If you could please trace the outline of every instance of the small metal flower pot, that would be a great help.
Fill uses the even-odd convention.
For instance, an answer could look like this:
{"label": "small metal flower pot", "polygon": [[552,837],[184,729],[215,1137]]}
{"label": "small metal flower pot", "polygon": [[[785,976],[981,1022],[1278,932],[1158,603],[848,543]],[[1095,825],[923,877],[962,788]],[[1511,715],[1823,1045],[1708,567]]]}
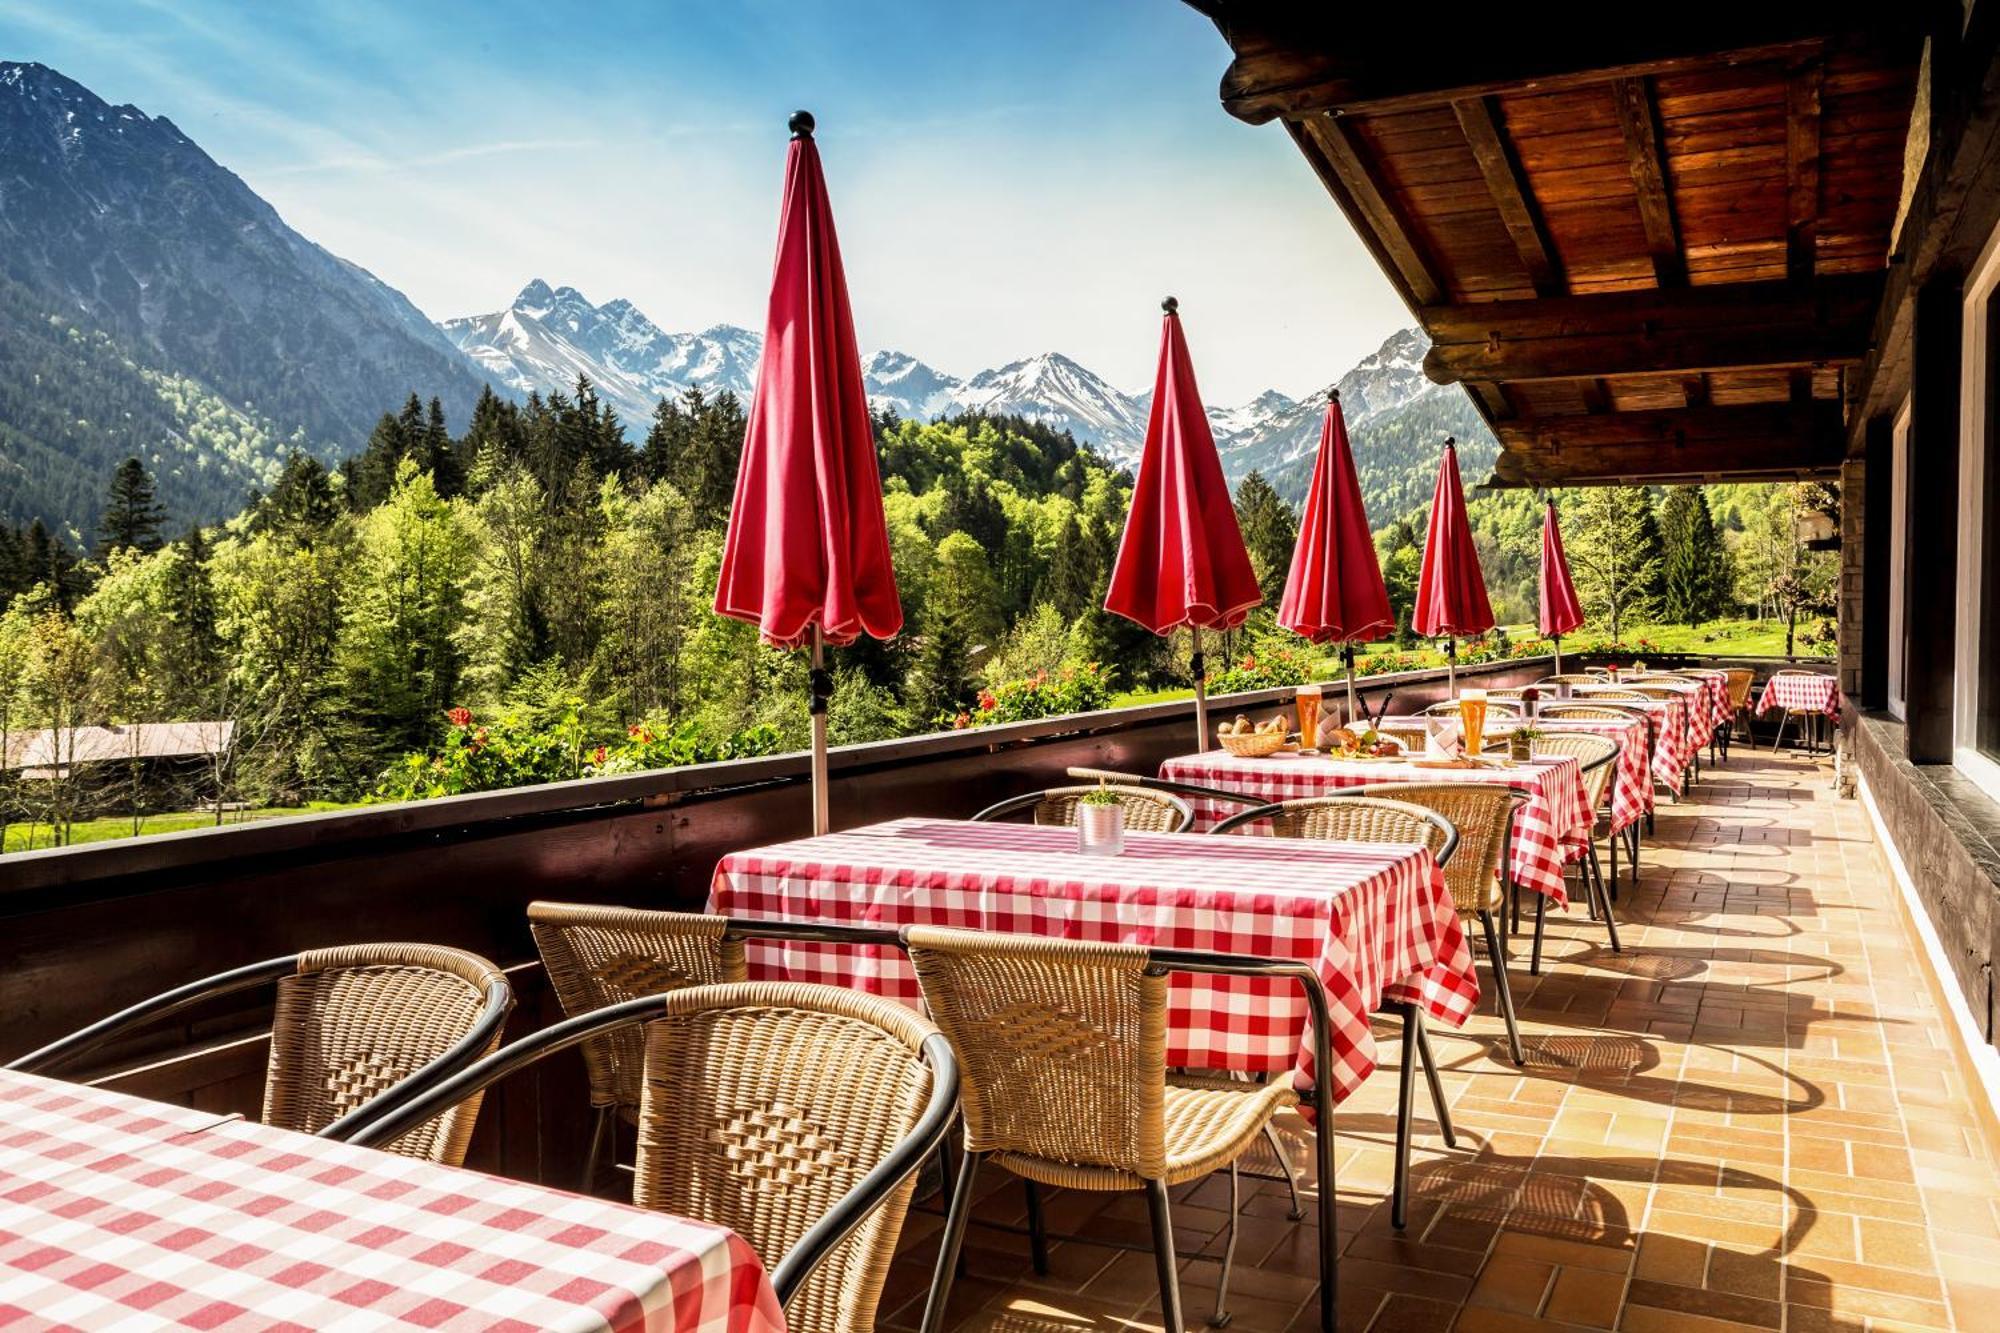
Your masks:
{"label": "small metal flower pot", "polygon": [[1124,808],[1117,804],[1082,804],[1077,807],[1078,821],[1079,852],[1089,855],[1114,856],[1122,854],[1124,843]]}

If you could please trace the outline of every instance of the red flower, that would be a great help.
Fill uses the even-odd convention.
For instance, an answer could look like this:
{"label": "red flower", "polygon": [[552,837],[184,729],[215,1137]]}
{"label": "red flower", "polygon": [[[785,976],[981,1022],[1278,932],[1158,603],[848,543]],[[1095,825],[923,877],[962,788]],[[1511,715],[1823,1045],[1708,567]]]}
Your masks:
{"label": "red flower", "polygon": [[600,766],[604,765],[607,761],[607,750],[602,744],[594,750],[592,758],[593,763]]}
{"label": "red flower", "polygon": [[990,711],[997,707],[998,702],[994,694],[989,690],[983,690],[979,693],[978,700],[979,707],[984,711]]}
{"label": "red flower", "polygon": [[963,729],[971,726],[971,719],[969,714],[961,710],[955,717],[953,723],[954,729]]}
{"label": "red flower", "polygon": [[1242,663],[1242,668],[1246,670],[1251,670],[1255,669],[1256,663],[1254,656],[1246,655]]}
{"label": "red flower", "polygon": [[473,722],[473,716],[469,710],[463,707],[455,707],[447,711],[448,722],[455,727],[467,727]]}

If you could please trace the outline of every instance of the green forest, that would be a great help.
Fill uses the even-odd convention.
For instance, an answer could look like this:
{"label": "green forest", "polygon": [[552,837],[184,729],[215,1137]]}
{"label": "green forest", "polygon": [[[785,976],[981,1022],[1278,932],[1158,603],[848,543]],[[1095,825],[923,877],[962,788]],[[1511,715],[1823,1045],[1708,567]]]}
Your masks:
{"label": "green forest", "polygon": [[[97,503],[101,526],[86,547],[35,525],[0,530],[0,824],[35,825],[51,843],[105,811],[233,809],[417,798],[802,748],[808,720],[805,657],[760,646],[753,628],[710,611],[746,416],[735,397],[690,390],[632,431],[581,380],[573,390],[511,403],[488,392],[456,434],[438,404],[411,398],[337,469],[296,450],[234,518],[213,527],[178,527],[141,458],[115,466]],[[927,422],[876,420],[887,523],[907,624],[899,638],[833,652],[835,744],[1099,708],[1123,694],[1186,685],[1187,643],[1160,639],[1099,609],[1129,499],[1130,478],[1068,435],[1016,417],[966,416]],[[1799,513],[1836,503],[1823,487],[1579,490],[1560,497],[1570,555],[1593,625],[1581,641],[1629,639],[1648,624],[1694,625],[1751,611],[1795,627],[1801,653],[1828,638],[1833,561],[1798,541]],[[235,723],[231,753],[164,789],[150,778],[49,771],[26,779],[11,756],[38,729],[198,719]],[[1272,623],[1296,534],[1295,511],[1254,472],[1237,486],[1237,510],[1268,604],[1209,654],[1216,689],[1292,683],[1323,670],[1322,657]],[[1532,622],[1541,509],[1532,494],[1477,494],[1470,507],[1500,619]],[[1376,540],[1393,600],[1405,618],[1414,593],[1425,501],[1384,522]],[[1541,648],[1500,634],[1465,651],[1473,657]],[[1392,653],[1369,659],[1376,670],[1414,662],[1407,627]]]}

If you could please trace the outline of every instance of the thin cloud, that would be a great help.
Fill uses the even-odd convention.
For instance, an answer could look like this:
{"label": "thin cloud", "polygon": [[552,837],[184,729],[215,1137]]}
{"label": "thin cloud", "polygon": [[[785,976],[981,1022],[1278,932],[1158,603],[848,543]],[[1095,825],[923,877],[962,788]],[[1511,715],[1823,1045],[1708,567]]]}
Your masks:
{"label": "thin cloud", "polygon": [[344,172],[383,173],[424,169],[466,160],[516,154],[573,151],[600,147],[600,141],[586,138],[511,140],[465,145],[433,152],[396,158],[372,153],[347,154],[308,162],[268,165],[259,169],[262,175],[295,175]]}

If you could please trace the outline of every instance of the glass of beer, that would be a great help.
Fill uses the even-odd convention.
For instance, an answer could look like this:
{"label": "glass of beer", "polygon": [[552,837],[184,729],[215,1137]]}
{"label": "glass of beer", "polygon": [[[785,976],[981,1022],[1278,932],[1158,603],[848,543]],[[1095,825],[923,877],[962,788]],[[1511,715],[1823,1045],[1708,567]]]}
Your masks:
{"label": "glass of beer", "polygon": [[1296,694],[1297,721],[1300,734],[1300,747],[1302,751],[1313,752],[1317,750],[1317,735],[1319,724],[1322,695],[1321,686],[1315,683],[1298,686]]}
{"label": "glass of beer", "polygon": [[1458,702],[1465,750],[1468,755],[1478,756],[1482,751],[1484,727],[1487,709],[1487,694],[1483,688],[1467,688],[1460,691]]}

